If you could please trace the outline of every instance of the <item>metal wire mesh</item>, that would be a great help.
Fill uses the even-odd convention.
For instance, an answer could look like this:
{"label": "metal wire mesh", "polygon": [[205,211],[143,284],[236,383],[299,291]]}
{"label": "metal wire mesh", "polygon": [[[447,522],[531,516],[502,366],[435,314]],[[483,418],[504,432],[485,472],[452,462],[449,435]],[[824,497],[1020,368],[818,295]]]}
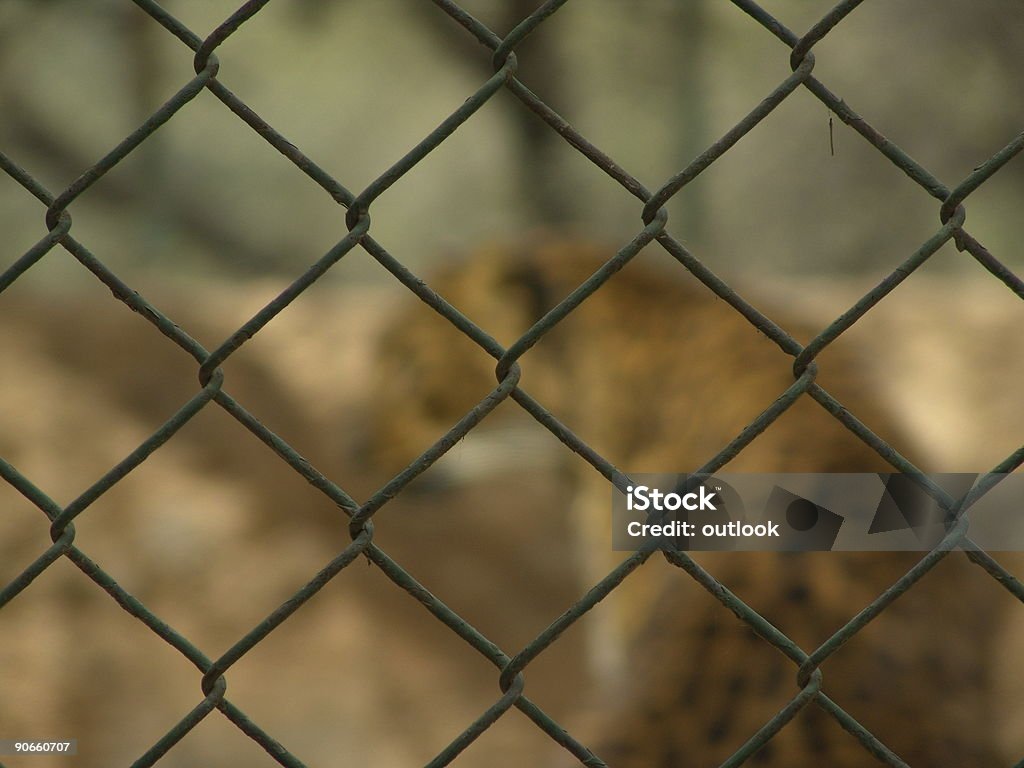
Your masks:
{"label": "metal wire mesh", "polygon": [[[967,231],[964,201],[1024,148],[1024,133],[1016,137],[953,187],[946,186],[815,78],[814,47],[860,4],[860,0],[840,2],[800,37],[753,1],[733,0],[733,5],[780,42],[780,52],[788,51],[792,72],[745,117],[658,189],[650,190],[580,133],[517,79],[516,47],[568,1],[548,0],[502,39],[452,0],[433,0],[438,8],[490,53],[494,74],[453,113],[362,191],[353,193],[251,109],[222,82],[216,50],[270,1],[250,0],[203,39],[152,0],[135,0],[135,4],[194,54],[195,75],[153,115],[66,188],[53,194],[10,157],[0,154],[2,169],[45,207],[48,232],[0,276],[2,292],[60,245],[121,300],[196,360],[200,388],[168,421],[67,506],[61,506],[9,463],[0,458],[0,475],[48,517],[53,544],[0,592],[0,608],[16,598],[59,558],[66,558],[124,609],[199,669],[202,700],[132,765],[152,766],[205,717],[218,710],[283,766],[304,766],[302,760],[226,698],[226,677],[231,667],[362,555],[499,670],[500,696],[429,764],[446,765],[512,707],[520,709],[546,734],[589,767],[605,764],[524,695],[524,672],[531,662],[651,555],[649,550],[632,555],[516,654],[503,651],[434,596],[375,544],[373,518],[414,479],[473,429],[495,407],[509,397],[613,483],[623,489],[629,480],[520,387],[519,358],[653,241],[793,358],[794,385],[698,471],[712,472],[723,466],[801,397],[810,397],[900,472],[918,472],[897,450],[874,434],[816,382],[816,357],[950,240],[1020,299],[1024,299],[1024,282]],[[204,348],[117,275],[74,236],[70,208],[94,184],[169,121],[205,89],[346,210],[347,233],[311,267],[211,352]],[[306,585],[214,660],[132,596],[75,544],[75,524],[95,501],[172,438],[191,419],[206,407],[221,408],[348,515],[351,543],[311,577]],[[805,347],[738,295],[673,236],[665,204],[800,88],[805,89],[938,202],[939,227],[918,249]],[[335,481],[319,472],[225,391],[221,365],[349,252],[360,247],[403,284],[495,359],[498,386],[418,459],[360,504]],[[503,89],[638,201],[638,234],[609,261],[507,349],[444,300],[370,234],[373,203]],[[905,764],[823,692],[820,665],[840,646],[896,600],[956,547],[1021,601],[1024,587],[991,556],[973,546],[963,524],[869,606],[813,651],[806,653],[682,552],[666,556],[795,663],[799,689],[788,704],[725,763],[738,766],[764,745],[803,708],[813,703],[826,710],[878,760],[897,767]],[[971,503],[1024,461],[1024,446],[1008,456],[976,485],[964,503]]]}

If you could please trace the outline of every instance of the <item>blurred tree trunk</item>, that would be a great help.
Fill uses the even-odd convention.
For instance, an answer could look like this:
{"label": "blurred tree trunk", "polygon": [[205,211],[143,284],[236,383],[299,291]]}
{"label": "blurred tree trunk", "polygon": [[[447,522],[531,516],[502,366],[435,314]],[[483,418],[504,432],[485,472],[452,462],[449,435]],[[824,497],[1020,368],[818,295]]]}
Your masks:
{"label": "blurred tree trunk", "polygon": [[[561,169],[567,149],[564,141],[547,125],[527,109],[522,108],[515,111],[514,128],[519,143],[521,197],[527,204],[526,213],[530,225],[546,229],[560,229],[572,220],[574,211],[570,191],[562,181]],[[561,112],[567,108],[569,100],[564,86],[567,81],[564,64],[556,45],[557,39],[541,26],[516,49],[519,62],[518,78],[555,111]],[[506,3],[504,33],[508,32],[540,6],[539,0],[510,0]]]}
{"label": "blurred tree trunk", "polygon": [[[666,117],[680,126],[679,146],[672,151],[676,155],[673,173],[682,169],[708,147],[708,105],[704,62],[707,33],[707,10],[705,0],[686,0],[671,11],[674,15],[670,28],[678,31],[677,59],[671,63],[678,74],[677,98],[673,102],[674,108]],[[707,236],[705,195],[700,189],[684,191],[681,209],[674,216],[674,228],[689,243],[698,248],[708,247]]]}

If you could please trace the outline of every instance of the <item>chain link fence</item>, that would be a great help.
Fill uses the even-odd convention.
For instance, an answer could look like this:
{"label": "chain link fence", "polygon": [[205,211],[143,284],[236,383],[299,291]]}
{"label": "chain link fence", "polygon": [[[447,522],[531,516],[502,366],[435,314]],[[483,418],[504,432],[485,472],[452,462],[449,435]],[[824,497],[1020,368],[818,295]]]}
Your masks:
{"label": "chain link fence", "polygon": [[[222,79],[216,50],[262,10],[270,0],[248,1],[204,39],[152,0],[135,0],[135,5],[192,53],[195,76],[126,138],[63,190],[49,191],[15,158],[0,154],[2,169],[45,208],[46,234],[0,274],[2,292],[60,246],[166,338],[152,341],[177,345],[196,360],[199,388],[163,425],[65,507],[12,465],[0,458],[0,475],[48,518],[53,544],[0,592],[0,609],[19,596],[62,557],[194,666],[203,698],[132,765],[151,766],[216,709],[283,766],[302,767],[301,748],[281,744],[226,696],[230,669],[344,570],[365,557],[435,617],[496,668],[501,695],[430,762],[431,767],[448,764],[513,706],[586,766],[605,764],[524,694],[524,674],[531,662],[653,554],[648,550],[632,555],[517,653],[501,649],[432,594],[374,542],[374,520],[405,487],[480,423],[500,403],[510,398],[621,490],[629,480],[520,387],[519,358],[646,246],[655,243],[793,358],[794,385],[698,471],[711,473],[722,467],[800,398],[810,397],[900,472],[918,473],[917,468],[848,412],[816,380],[815,358],[949,241],[1020,299],[1024,299],[1024,282],[968,231],[965,201],[1024,148],[1022,133],[950,188],[882,134],[815,76],[814,47],[860,5],[860,0],[841,1],[801,37],[753,1],[734,0],[735,9],[779,42],[779,54],[788,56],[792,73],[721,137],[657,189],[648,189],[517,79],[517,47],[568,1],[548,0],[502,38],[452,0],[434,0],[434,5],[490,56],[494,74],[407,154],[358,193],[350,190],[237,97]],[[71,208],[80,197],[169,120],[188,120],[188,103],[205,89],[346,211],[344,236],[275,298],[213,350],[207,350],[111,269],[73,234]],[[683,245],[672,229],[665,205],[799,89],[805,89],[937,202],[938,224],[933,234],[876,286],[804,346],[744,300]],[[213,659],[131,594],[76,545],[76,524],[88,525],[90,505],[157,451],[204,408],[221,408],[347,515],[351,543],[309,578],[308,583],[218,657]],[[221,365],[352,250],[361,249],[496,360],[497,387],[412,464],[360,504],[334,478],[323,475],[228,392]],[[512,94],[522,106],[637,200],[637,235],[593,275],[507,349],[450,305],[371,235],[374,202],[415,170],[418,164],[502,90]],[[795,663],[800,688],[789,703],[727,762],[737,766],[759,750],[804,707],[814,704],[826,710],[878,760],[897,767],[905,764],[823,692],[819,666],[841,645],[908,590],[951,551],[960,548],[1018,600],[1024,600],[1023,585],[990,555],[974,547],[962,523],[932,552],[817,649],[805,653],[682,552],[666,556]],[[990,469],[962,502],[969,506],[1024,461],[1024,446]],[[936,486],[927,491],[946,505],[957,503]]]}

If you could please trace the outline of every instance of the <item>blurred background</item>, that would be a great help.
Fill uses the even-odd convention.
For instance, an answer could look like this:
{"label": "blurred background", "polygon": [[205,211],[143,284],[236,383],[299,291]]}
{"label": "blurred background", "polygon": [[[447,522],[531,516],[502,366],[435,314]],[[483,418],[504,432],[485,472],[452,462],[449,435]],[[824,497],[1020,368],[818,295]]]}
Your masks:
{"label": "blurred background", "polygon": [[[344,210],[205,90],[70,206],[74,238],[211,349],[345,235]],[[76,542],[153,610],[211,655],[221,653],[295,590],[347,540],[336,509],[220,411],[209,408],[84,515]],[[825,324],[879,281],[939,229],[939,203],[800,88],[762,123],[668,203],[670,232],[731,285]],[[421,0],[280,0],[269,4],[217,49],[220,82],[353,193],[360,192],[439,124],[491,76],[490,52],[438,8]],[[311,765],[343,757],[367,767],[424,764],[498,696],[493,667],[472,654],[408,597],[360,562],[241,662],[229,695]],[[520,79],[588,139],[653,191],[734,125],[790,73],[787,48],[734,5],[703,0],[574,0],[549,19],[518,49]],[[195,364],[122,306],[59,246],[0,296],[0,454],[65,504],[161,425],[195,390]],[[1024,128],[1024,4],[1012,0],[864,3],[814,48],[816,77],[951,189]],[[372,205],[372,237],[421,276],[486,244],[556,233],[609,244],[609,256],[641,229],[641,204],[503,91]],[[79,766],[128,765],[201,698],[196,671],[62,559],[0,613],[0,675],[12,683],[0,700],[0,736],[81,737]],[[56,195],[139,125],[193,76],[191,51],[128,0],[6,0],[0,4],[0,150]],[[1018,394],[1024,379],[1023,302],[950,243],[845,337],[870,349],[866,363],[940,471],[986,471],[1021,444],[1024,420]],[[358,499],[388,478],[358,463],[345,419],[364,403],[376,331],[407,293],[358,247],[226,364],[233,394]],[[565,499],[559,484],[539,482],[520,503],[490,487],[435,498],[398,528],[380,525],[381,545],[504,650],[518,650],[579,595],[563,554],[567,533],[542,510]],[[969,196],[967,229],[1018,274],[1024,265],[1024,164],[1018,158]],[[25,499],[0,482],[0,586],[14,578],[50,545],[44,518]],[[558,718],[586,709],[578,634],[570,634],[537,661],[530,691]],[[209,717],[161,765],[274,763],[221,717]],[[0,273],[45,235],[44,207],[6,174],[0,176]],[[552,743],[515,712],[486,734],[459,765],[524,765]],[[203,38],[238,7],[222,0],[166,0],[162,6]],[[464,0],[462,6],[501,36],[540,4],[538,0]],[[830,1],[779,0],[762,5],[799,35],[830,9]],[[492,511],[494,528],[465,541],[465,515]],[[521,533],[540,525],[557,546],[538,554]],[[24,765],[65,765],[33,756]],[[653,247],[651,264],[672,265]],[[510,537],[506,520],[524,521]]]}
{"label": "blurred background", "polygon": [[[296,0],[269,4],[218,50],[221,80],[276,129],[353,192],[359,192],[428,133],[488,78],[490,52],[435,6],[411,0],[339,1]],[[789,74],[788,49],[741,10],[727,3],[593,0],[564,6],[521,45],[519,78],[570,124],[651,189],[655,189],[730,128]],[[937,202],[800,88],[751,134],[669,202],[670,230],[721,275],[882,273],[914,250],[938,225]],[[343,210],[205,91],[72,206],[76,235],[115,269],[228,274],[296,273],[344,235]],[[1021,131],[1024,9],[1019,2],[984,0],[967,4],[903,0],[860,7],[815,48],[815,76],[950,188]],[[192,76],[192,52],[129,1],[7,0],[0,8],[0,147],[52,190],[60,190],[128,134]],[[373,236],[414,269],[487,240],[512,240],[526,231],[558,229],[620,244],[640,228],[640,204],[504,91],[373,205]],[[1020,265],[1024,165],[1011,163],[969,199],[968,227],[998,257]],[[39,205],[7,177],[0,180],[0,218],[8,261],[45,232]],[[231,1],[167,0],[165,7],[202,38],[236,8]],[[501,35],[538,5],[534,0],[467,0],[463,7]],[[799,35],[830,7],[829,2],[778,0],[763,5]],[[330,275],[335,281],[376,280],[383,272],[357,251]],[[951,251],[934,260],[938,270],[968,259]]]}
{"label": "blurred background", "polygon": [[[716,273],[756,302],[762,296],[808,311],[821,324],[831,320],[916,250],[939,226],[939,202],[800,87],[758,126],[668,202],[670,232]],[[345,235],[344,209],[205,90],[71,205],[74,236],[146,297],[175,284],[210,288],[246,278],[249,288],[209,300],[232,314],[213,332],[217,343]],[[434,4],[412,0],[270,2],[218,49],[221,82],[355,195],[410,150],[481,85],[491,73],[490,51]],[[738,7],[728,3],[593,0],[567,3],[522,43],[519,78],[585,137],[653,191],[739,121],[790,73],[788,49]],[[924,0],[858,6],[815,49],[815,77],[950,189],[1009,142],[1024,126],[1024,92],[1017,86],[1024,64],[1024,4],[1003,0],[937,5]],[[373,204],[371,235],[399,260],[426,278],[438,263],[466,257],[483,244],[512,243],[547,233],[607,243],[609,255],[639,231],[642,204],[503,90]],[[6,0],[0,7],[0,149],[56,194],[139,125],[193,76],[192,52],[133,3]],[[843,337],[869,347],[871,363],[891,381],[897,370],[919,371],[924,381],[892,388],[921,414],[917,428],[936,431],[938,388],[980,389],[971,374],[1003,369],[1021,357],[1020,343],[1007,330],[1024,319],[1022,301],[949,242],[909,280]],[[1024,263],[1024,162],[1005,165],[967,199],[967,228],[993,255],[1018,272]],[[380,323],[380,308],[408,295],[368,254],[356,247],[297,303],[338,297],[371,307],[355,321],[360,328]],[[45,233],[43,206],[5,173],[0,176],[0,269],[12,263]],[[58,247],[17,282],[13,293],[60,288],[96,292],[97,281]],[[462,6],[501,36],[540,4],[535,0],[467,0]],[[233,2],[167,0],[166,9],[202,38],[236,9]],[[830,8],[830,2],[777,0],[763,7],[799,35]],[[989,395],[959,413],[993,428],[1014,415]],[[990,465],[1006,453],[1002,441],[979,460],[974,449],[961,462]],[[943,383],[923,374],[941,358],[952,371]],[[672,267],[659,248],[651,248],[648,263]],[[334,335],[365,347],[364,332]],[[953,353],[954,333],[966,351]]]}

